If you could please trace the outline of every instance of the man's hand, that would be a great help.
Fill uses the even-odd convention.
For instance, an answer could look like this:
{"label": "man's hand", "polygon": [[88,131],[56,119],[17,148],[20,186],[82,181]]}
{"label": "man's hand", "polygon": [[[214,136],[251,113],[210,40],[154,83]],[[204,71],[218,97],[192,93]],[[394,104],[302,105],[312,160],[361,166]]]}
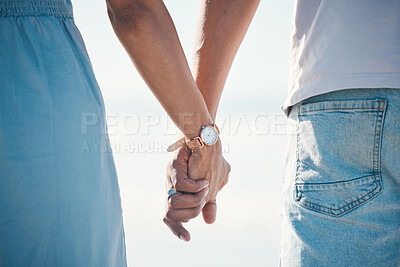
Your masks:
{"label": "man's hand", "polygon": [[203,211],[203,217],[206,223],[214,223],[216,216],[216,196],[219,190],[227,183],[230,170],[230,166],[222,156],[221,145],[219,140],[217,144],[197,149],[191,152],[185,144],[177,150],[169,163],[167,167],[167,190],[174,187],[177,192],[168,199],[167,209],[164,221],[174,234],[184,241],[190,241],[190,233],[182,226],[182,222],[186,222],[193,218],[197,217],[200,212]]}
{"label": "man's hand", "polygon": [[190,233],[182,226],[182,222],[186,222],[191,219],[197,217],[206,203],[205,200],[206,196],[209,191],[208,187],[209,183],[205,180],[198,180],[196,181],[188,178],[188,163],[191,152],[188,147],[185,145],[175,151],[170,161],[167,166],[167,171],[166,190],[173,188],[178,192],[167,199],[166,215],[165,213],[164,222],[176,236],[187,242],[190,240]]}
{"label": "man's hand", "polygon": [[210,182],[209,189],[210,190],[206,198],[206,204],[202,210],[204,221],[209,224],[213,223],[215,221],[217,208],[216,203],[216,195],[223,187],[228,182],[228,178],[231,168],[227,161],[223,158],[220,140],[215,145],[210,146],[205,146],[202,148],[193,150],[189,159],[188,166],[189,171],[188,172],[190,178],[195,180],[200,179],[204,179]]}

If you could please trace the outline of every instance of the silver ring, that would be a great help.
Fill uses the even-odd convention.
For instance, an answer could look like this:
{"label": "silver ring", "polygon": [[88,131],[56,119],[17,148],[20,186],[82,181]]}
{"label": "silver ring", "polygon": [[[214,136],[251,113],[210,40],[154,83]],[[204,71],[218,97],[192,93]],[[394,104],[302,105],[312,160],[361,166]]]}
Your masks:
{"label": "silver ring", "polygon": [[173,195],[177,193],[174,188],[171,188],[167,193],[168,200],[172,195]]}

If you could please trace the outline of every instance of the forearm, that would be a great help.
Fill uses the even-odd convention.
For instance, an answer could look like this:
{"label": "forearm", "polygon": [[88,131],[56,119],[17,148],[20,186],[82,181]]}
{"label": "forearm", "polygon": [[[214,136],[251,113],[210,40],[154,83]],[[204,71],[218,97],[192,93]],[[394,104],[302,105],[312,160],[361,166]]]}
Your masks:
{"label": "forearm", "polygon": [[147,84],[178,128],[189,138],[197,136],[202,125],[210,124],[212,121],[203,98],[192,76],[173,23],[166,8],[161,0],[108,0],[108,12],[114,31],[141,75]]}
{"label": "forearm", "polygon": [[200,3],[194,52],[193,73],[196,83],[202,94],[213,119],[215,118],[220,98],[230,69],[235,56],[249,26],[260,1],[258,0],[225,0],[213,1],[201,0]]}

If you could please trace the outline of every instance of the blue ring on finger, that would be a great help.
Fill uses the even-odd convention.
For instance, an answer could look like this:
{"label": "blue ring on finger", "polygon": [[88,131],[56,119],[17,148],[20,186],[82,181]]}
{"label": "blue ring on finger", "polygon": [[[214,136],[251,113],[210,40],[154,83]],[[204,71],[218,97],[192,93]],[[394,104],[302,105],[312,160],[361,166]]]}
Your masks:
{"label": "blue ring on finger", "polygon": [[177,193],[174,188],[171,188],[167,193],[168,200],[172,195],[173,195]]}

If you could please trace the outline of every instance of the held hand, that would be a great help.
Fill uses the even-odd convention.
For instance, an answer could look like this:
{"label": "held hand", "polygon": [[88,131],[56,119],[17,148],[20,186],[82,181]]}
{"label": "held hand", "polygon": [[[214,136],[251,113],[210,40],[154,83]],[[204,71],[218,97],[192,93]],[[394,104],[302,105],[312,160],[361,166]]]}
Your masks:
{"label": "held hand", "polygon": [[207,194],[209,190],[208,187],[209,183],[205,180],[198,180],[196,181],[188,178],[188,162],[190,155],[190,149],[185,145],[175,151],[170,161],[167,166],[167,171],[166,190],[174,188],[177,193],[174,194],[167,199],[167,204],[164,222],[175,235],[186,242],[190,240],[190,233],[182,226],[182,222],[186,222],[193,218],[197,217],[206,203],[205,200]]}
{"label": "held hand", "polygon": [[213,223],[215,221],[217,208],[216,203],[216,197],[218,193],[228,181],[228,178],[231,168],[228,162],[223,158],[220,140],[218,140],[216,144],[212,146],[206,146],[202,148],[193,150],[189,159],[188,166],[188,174],[190,178],[195,180],[202,179],[209,181],[209,191],[205,201],[206,204],[202,210],[204,221],[209,224]]}
{"label": "held hand", "polygon": [[[182,140],[172,145],[173,147],[168,151],[172,151],[180,147],[173,155],[172,160],[168,163],[167,170],[167,190],[174,187],[178,193],[169,197],[166,214],[164,218],[164,222],[176,236],[185,241],[190,241],[190,233],[182,226],[182,222],[186,222],[193,218],[197,217],[201,210],[203,213],[203,217],[206,223],[214,223],[216,216],[216,203],[215,198],[219,190],[227,183],[230,170],[230,166],[222,156],[220,142],[213,146],[209,147],[205,147],[191,152]],[[190,167],[189,172],[195,179],[200,179],[205,178],[211,182],[209,188],[207,188],[209,184],[206,180],[193,180],[188,178],[188,163]]]}

